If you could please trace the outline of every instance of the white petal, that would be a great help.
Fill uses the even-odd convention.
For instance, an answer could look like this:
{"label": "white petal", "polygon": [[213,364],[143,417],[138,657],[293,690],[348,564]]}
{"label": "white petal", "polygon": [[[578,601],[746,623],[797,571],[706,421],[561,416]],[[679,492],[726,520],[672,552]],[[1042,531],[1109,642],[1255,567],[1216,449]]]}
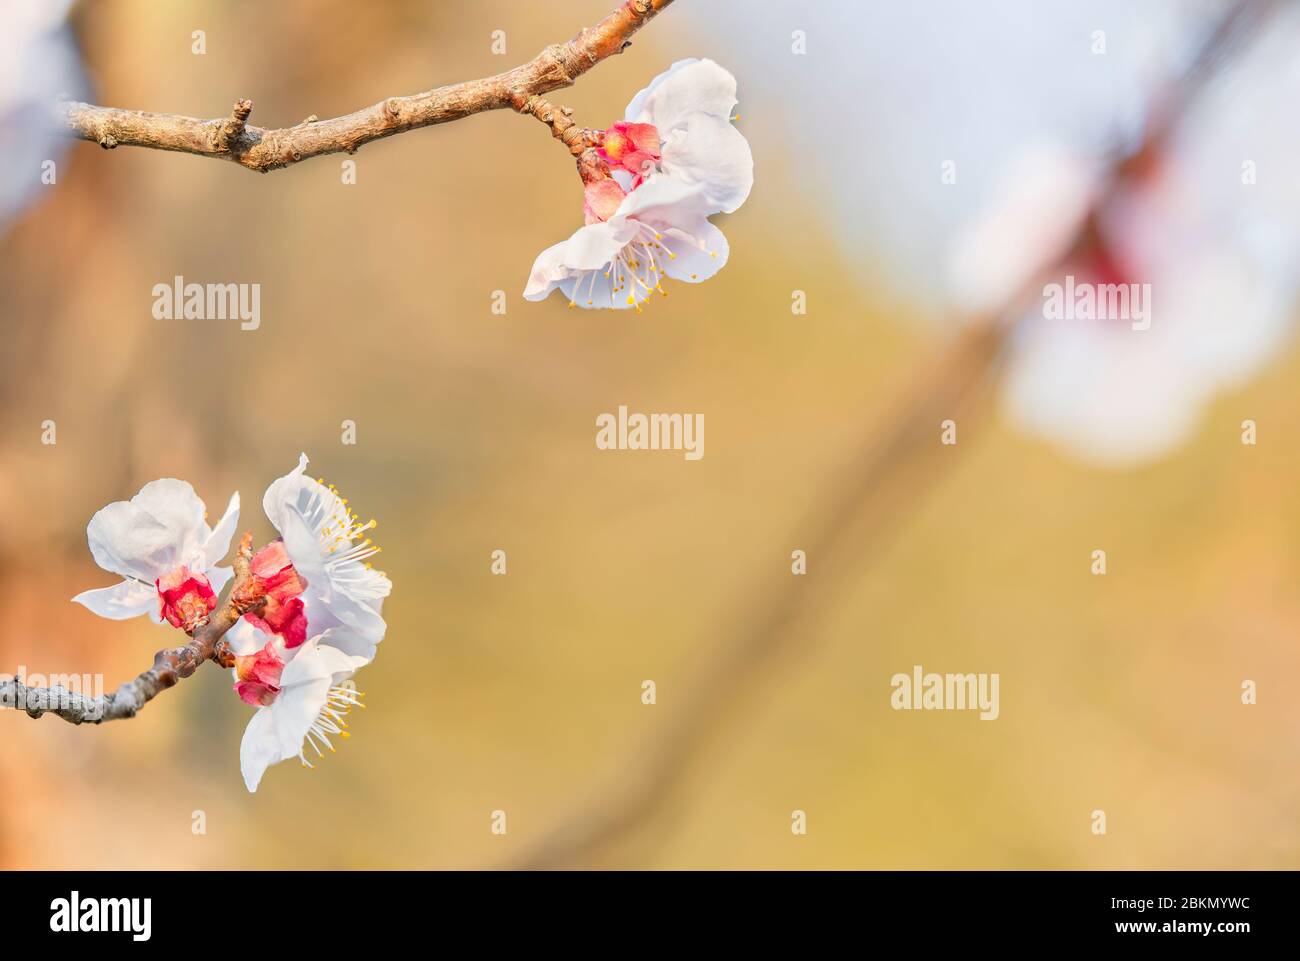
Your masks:
{"label": "white petal", "polygon": [[365,638],[360,634],[345,627],[338,627],[327,630],[320,638],[321,646],[327,645],[349,659],[346,667],[342,670],[352,671],[373,661],[377,653],[377,641]]}
{"label": "white petal", "polygon": [[245,656],[250,655],[265,647],[271,636],[261,631],[250,622],[241,617],[225,634],[224,639],[230,644],[234,654],[238,656]]}
{"label": "white petal", "polygon": [[[229,550],[229,546],[238,524],[240,505],[239,492],[234,492],[224,514],[215,527],[211,529],[203,547],[204,568],[212,567],[225,557]],[[214,581],[214,590],[221,591]]]}
{"label": "white petal", "polygon": [[553,245],[542,252],[535,261],[523,295],[528,300],[541,301],[554,289],[571,276],[571,272],[563,264],[567,241]]}
{"label": "white petal", "polygon": [[[386,595],[392,586],[385,576],[373,570],[367,571],[361,564],[327,568],[318,538],[301,516],[294,510],[282,511],[282,535],[286,549],[297,571],[308,583],[302,596],[309,629],[314,632],[341,626],[346,626],[370,642],[378,642],[386,631],[386,625],[377,610],[377,599]],[[350,580],[340,580],[331,574],[344,574]]]}
{"label": "white petal", "polygon": [[284,669],[281,679],[282,689],[287,690],[323,679],[336,683],[368,664],[371,659],[347,653],[343,648],[352,642],[339,630],[327,630],[314,636],[299,647],[297,655]]}
{"label": "white petal", "polygon": [[729,254],[729,246],[722,232],[707,220],[702,218],[685,228],[665,227],[660,244],[677,256],[671,258],[663,256],[658,259],[664,275],[674,279],[689,282],[700,282],[711,277],[718,272],[727,261]]}
{"label": "white petal", "polygon": [[571,302],[584,309],[616,309],[627,306],[613,292],[613,282],[612,275],[606,278],[604,269],[597,269],[573,277],[558,285],[565,295]]}
{"label": "white petal", "polygon": [[[283,689],[271,706],[259,708],[247,727],[241,746],[241,769],[250,792],[255,792],[267,766],[304,755],[307,734],[326,703],[332,676],[326,673]],[[315,657],[308,655],[290,663],[315,661]]]}
{"label": "white petal", "polygon": [[329,640],[330,632],[307,641],[282,672],[280,694],[272,705],[273,730],[281,760],[298,756],[303,750],[305,739],[326,701],[330,687],[343,680],[368,663],[365,658],[352,656],[323,642]]}
{"label": "white petal", "polygon": [[108,505],[94,515],[87,526],[87,539],[93,557],[100,567],[118,574],[152,583],[163,574],[179,566],[181,559],[181,540],[175,531],[134,503],[118,501]]}
{"label": "white petal", "polygon": [[621,168],[610,171],[610,175],[619,185],[625,193],[631,192],[634,188],[633,186],[635,179],[632,173]]}
{"label": "white petal", "polygon": [[623,202],[616,213],[615,218],[630,217],[640,221],[667,222],[682,221],[710,213],[702,185],[663,172],[652,177],[630,194]]}
{"label": "white petal", "polygon": [[736,104],[736,81],[733,75],[710,59],[685,59],[677,62],[658,76],[629,103],[624,119],[631,122],[655,124],[663,138],[690,114],[698,112],[729,119]]}
{"label": "white petal", "polygon": [[386,623],[381,615],[371,605],[335,591],[327,601],[311,591],[310,586],[304,596],[304,609],[309,630],[342,630],[355,635],[367,644],[378,644],[386,633]]}
{"label": "white petal", "polygon": [[209,568],[205,572],[214,593],[219,595],[227,583],[233,576],[233,568],[229,566],[219,566]]}
{"label": "white petal", "polygon": [[[277,760],[285,760],[303,754],[306,736],[327,701],[331,680],[331,672],[320,672],[311,677],[290,684],[282,678],[284,685],[270,709],[272,714],[272,734],[276,742]],[[293,665],[306,664],[315,665],[319,659],[310,653],[301,653],[284,669],[287,675]]]}
{"label": "white petal", "polygon": [[328,599],[331,595],[330,580],[323,563],[323,550],[319,537],[296,509],[285,509],[280,512],[278,527],[289,557],[298,573],[307,581],[308,590],[313,590]]}
{"label": "white petal", "polygon": [[391,594],[392,584],[387,575],[382,572],[366,566],[365,562],[357,560],[344,563],[337,563],[331,567],[332,581],[336,593],[342,593],[372,606],[377,613],[380,609],[383,600]]}
{"label": "white petal", "polygon": [[287,474],[271,483],[264,494],[263,504],[266,515],[276,529],[282,533],[281,524],[283,512],[290,506],[299,504],[305,496],[310,499],[311,487],[320,487],[315,481],[305,476],[304,472],[309,461],[306,454],[302,453],[297,467]]}
{"label": "white petal", "polygon": [[[560,288],[575,305],[584,309],[632,309],[635,304],[644,303],[651,293],[633,281],[629,281],[629,287],[617,292],[613,291],[615,274],[611,268],[607,277],[604,269],[597,269],[577,276],[561,284]],[[634,297],[633,304],[626,302],[630,293]]]}
{"label": "white petal", "polygon": [[600,268],[611,262],[636,232],[636,227],[617,215],[609,221],[587,225],[574,232],[565,245],[564,264],[568,269],[585,271]]}
{"label": "white petal", "polygon": [[268,766],[281,760],[278,741],[274,729],[274,720],[271,707],[259,707],[244,731],[240,749],[240,759],[241,771],[249,793],[255,793]]}
{"label": "white petal", "polygon": [[280,694],[269,707],[259,708],[247,728],[241,746],[241,769],[250,792],[255,792],[268,765],[303,755],[305,738],[326,702],[330,688],[367,663],[365,658],[351,656],[329,644],[331,631],[306,641],[282,672]]}
{"label": "white petal", "polygon": [[[350,630],[369,642],[378,643],[386,633],[386,622],[372,604],[336,590],[329,605],[330,620]],[[312,626],[312,614],[308,612],[308,624]]]}
{"label": "white petal", "polygon": [[124,580],[115,586],[83,592],[71,599],[75,602],[80,603],[99,616],[111,619],[126,619],[150,613],[159,606],[159,596],[156,588],[134,580]]}
{"label": "white petal", "polygon": [[189,483],[172,478],[164,478],[147,483],[132,499],[130,503],[142,509],[169,529],[178,540],[178,555],[181,562],[185,562],[201,547],[207,536],[209,530],[204,519],[206,507]]}
{"label": "white petal", "polygon": [[677,128],[667,134],[662,151],[662,163],[665,173],[700,185],[709,208],[706,212],[733,212],[743,204],[753,186],[753,156],[746,139],[729,121],[695,113]]}
{"label": "white petal", "polygon": [[[624,246],[640,232],[637,222],[622,215],[632,197],[647,189],[648,184],[633,192],[610,221],[583,226],[567,241],[545,250],[535,263],[525,296],[529,300],[541,300],[558,287],[575,306],[598,309],[605,308],[628,309],[627,292],[613,293],[613,276],[606,277],[605,272]],[[671,200],[679,199],[683,194],[682,188],[670,187],[671,194],[658,193],[659,198]],[[649,294],[638,288],[634,302],[643,302]],[[693,188],[687,188],[685,193],[689,194]]]}

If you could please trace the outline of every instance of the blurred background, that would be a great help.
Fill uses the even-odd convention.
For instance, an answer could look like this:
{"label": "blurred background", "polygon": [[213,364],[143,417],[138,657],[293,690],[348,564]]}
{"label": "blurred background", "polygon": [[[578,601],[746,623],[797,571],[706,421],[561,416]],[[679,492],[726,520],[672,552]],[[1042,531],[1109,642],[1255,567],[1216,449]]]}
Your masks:
{"label": "blurred background", "polygon": [[[1012,201],[1025,156],[1067,157],[1050,169],[1098,170],[1141,137],[1152,104],[1167,96],[1228,3],[1188,2],[772,3],[678,1],[637,35],[631,48],[551,97],[587,126],[607,127],[651,78],[680,57],[709,56],[735,73],[757,184],[741,211],[718,219],[732,252],[721,274],[634,315],[522,301],[534,256],[581,225],[581,185],[567,156],[539,122],[500,111],[366,145],[349,186],[332,156],[259,177],[228,162],[50,138],[43,105],[62,93],[113,106],[215,118],[249,96],[256,125],[278,127],[508,68],[604,16],[614,2],[184,2],[14,4],[0,102],[0,268],[5,338],[0,362],[0,672],[102,673],[110,691],[179,637],[146,621],[101,621],[68,598],[116,579],[91,561],[84,529],[93,512],[160,476],[188,479],[214,512],[239,489],[242,528],[269,539],[260,493],[303,452],[377,529],[393,588],[380,655],[357,679],[368,698],[347,745],[313,770],[283,763],[249,796],[239,776],[238,744],[249,715],[223,672],[207,666],[131,720],[90,728],[0,714],[0,865],[10,868],[478,868],[512,863],[640,772],[646,746],[682,709],[703,660],[754,603],[787,586],[804,519],[867,433],[900,416],[891,403],[977,306],[969,287],[1071,205],[1064,187],[1010,222],[1017,241],[972,242]],[[1019,334],[991,417],[972,422],[886,541],[858,543],[834,571],[808,569],[849,585],[833,603],[791,623],[778,658],[711,683],[728,717],[702,716],[692,760],[665,811],[577,863],[642,868],[1273,868],[1300,866],[1297,698],[1300,558],[1300,357],[1291,334],[1300,230],[1294,8],[1281,3],[1215,72],[1151,176],[1113,209],[1107,244],[1124,275],[1155,286],[1155,319],[1146,341],[1125,325]],[[594,416],[618,409],[704,413],[706,457],[597,451]],[[890,710],[890,677],[912,669],[1001,674],[1001,717]],[[154,320],[152,286],[173,279],[261,284],[262,323]],[[508,552],[508,575],[490,574],[495,549]],[[791,834],[793,810],[807,811],[808,835]],[[56,160],[56,184],[39,183],[43,159]],[[1107,551],[1107,575],[1089,572],[1095,549]],[[490,832],[494,810],[507,812],[508,834]],[[1241,703],[1245,679],[1258,683],[1258,704]],[[1258,424],[1258,444],[1240,442],[1245,419]],[[657,704],[641,703],[643,680],[657,682]],[[357,444],[341,444],[342,421],[356,422]]]}

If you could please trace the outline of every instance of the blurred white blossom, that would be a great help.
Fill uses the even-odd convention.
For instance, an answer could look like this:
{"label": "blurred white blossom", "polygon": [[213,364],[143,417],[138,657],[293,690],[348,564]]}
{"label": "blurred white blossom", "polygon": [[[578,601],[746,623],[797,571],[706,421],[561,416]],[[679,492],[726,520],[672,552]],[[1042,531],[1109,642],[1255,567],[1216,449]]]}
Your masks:
{"label": "blurred white blossom", "polygon": [[0,227],[26,205],[41,187],[42,163],[60,159],[67,142],[58,129],[53,107],[59,96],[84,97],[85,83],[77,46],[66,21],[72,0],[6,0],[0,7],[0,155],[3,159],[4,176],[0,178]]}
{"label": "blurred white blossom", "polygon": [[[1109,160],[1138,143],[1150,116],[1230,5],[1226,0],[1139,4],[1108,0],[1084,4],[1047,4],[1030,0],[923,0],[905,4],[826,3],[776,4],[752,11],[748,29],[726,34],[739,49],[746,83],[756,88],[770,122],[749,124],[750,139],[771,138],[771,149],[794,149],[799,164],[823,176],[801,178],[808,189],[834,191],[830,224],[852,260],[869,251],[880,271],[853,271],[873,284],[886,277],[937,317],[958,318],[996,305],[1064,250],[1098,192]],[[1089,462],[1125,467],[1169,452],[1193,431],[1207,400],[1255,373],[1290,330],[1300,244],[1300,178],[1293,176],[1300,142],[1293,106],[1300,91],[1300,9],[1280,3],[1266,25],[1221,66],[1152,170],[1104,210],[1098,225],[1102,249],[1068,268],[1082,281],[1150,284],[1152,325],[1142,331],[1125,322],[1045,319],[1038,304],[1017,338],[1005,395],[1017,424]],[[695,11],[697,23],[720,34],[739,8],[730,0]],[[795,30],[805,34],[807,52],[778,72],[762,67],[786,53]],[[831,88],[853,98],[854,123],[843,123],[844,97],[823,95]],[[825,130],[835,130],[835,149],[826,149]]]}
{"label": "blurred white blossom", "polygon": [[[1021,426],[1094,463],[1127,467],[1170,452],[1193,432],[1207,403],[1221,390],[1238,386],[1282,346],[1293,325],[1300,254],[1300,180],[1294,176],[1294,157],[1300,154],[1300,134],[1289,118],[1300,87],[1300,66],[1292,54],[1300,38],[1300,16],[1294,10],[1274,19],[1227,72],[1212,83],[1153,167],[1103,209],[1098,228],[1108,264],[1067,265],[1067,273],[1148,284],[1152,297],[1149,330],[1114,321],[1052,320],[1037,313],[1027,319],[1010,372],[1007,395],[1009,412]],[[1044,237],[1044,218],[1060,227],[1097,185],[1078,157],[1053,164],[1062,200],[1023,214],[1021,240]],[[970,229],[963,242],[969,245],[985,227]],[[1066,170],[1078,171],[1071,185],[1064,184]]]}

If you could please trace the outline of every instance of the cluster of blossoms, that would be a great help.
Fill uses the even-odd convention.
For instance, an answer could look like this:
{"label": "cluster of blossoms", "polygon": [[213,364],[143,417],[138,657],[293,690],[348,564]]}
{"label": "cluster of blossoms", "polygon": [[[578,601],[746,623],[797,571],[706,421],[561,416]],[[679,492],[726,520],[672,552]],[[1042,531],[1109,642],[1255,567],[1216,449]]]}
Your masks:
{"label": "cluster of blossoms", "polygon": [[715,275],[727,261],[728,245],[720,230],[707,219],[714,214],[735,212],[747,198],[753,183],[753,160],[747,141],[732,124],[736,95],[736,78],[711,60],[688,59],[677,62],[632,99],[622,120],[604,132],[599,154],[610,175],[586,184],[583,209],[586,224],[568,239],[545,250],[535,261],[524,295],[529,300],[541,300],[558,288],[568,297],[570,307],[636,309],[656,292],[664,295],[661,277],[696,283]]}
{"label": "cluster of blossoms", "polygon": [[[366,535],[376,522],[361,523],[335,488],[305,476],[306,454],[293,471],[270,484],[262,504],[279,537],[253,555],[241,594],[261,602],[225,634],[235,656],[234,689],[243,701],[257,709],[245,732],[241,748],[241,769],[249,791],[255,791],[268,765],[294,757],[311,767],[308,751],[320,757],[333,748],[332,736],[348,737],[346,716],[363,698],[350,681],[354,673],[373,659],[387,629],[380,610],[392,583],[368,561],[379,550]],[[88,526],[88,543],[98,565],[125,578],[116,586],[83,592],[73,599],[101,616],[117,619],[146,615],[193,634],[216,607],[218,594],[233,575],[232,568],[216,566],[227,553],[238,522],[240,497],[235,493],[216,528],[208,527],[204,503],[187,482],[166,478],[149,483],[129,502],[114,502],[96,513]]]}

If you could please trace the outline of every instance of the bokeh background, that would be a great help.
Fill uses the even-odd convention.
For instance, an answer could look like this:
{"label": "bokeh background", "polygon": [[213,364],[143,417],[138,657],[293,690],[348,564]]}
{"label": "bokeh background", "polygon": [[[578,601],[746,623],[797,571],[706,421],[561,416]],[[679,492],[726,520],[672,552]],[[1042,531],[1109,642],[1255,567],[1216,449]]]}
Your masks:
{"label": "bokeh background", "polygon": [[[1097,156],[1137,136],[1146,99],[1171,79],[1224,3],[1044,4],[677,3],[557,101],[588,126],[606,127],[651,77],[682,56],[712,56],[739,78],[741,128],[756,155],[756,188],[740,212],[720,219],[732,257],[718,277],[634,314],[581,311],[519,297],[534,256],[580,225],[580,185],[569,159],[539,123],[505,112],[372,143],[356,154],[357,184],[342,185],[338,156],[259,176],[227,163],[145,150],[58,144],[58,184],[38,187],[12,121],[1,140],[13,202],[0,241],[4,344],[0,352],[0,671],[101,672],[110,691],[178,638],[146,621],[104,622],[67,599],[115,578],[94,566],[84,539],[90,515],[159,476],[187,478],[214,511],[238,488],[244,528],[270,538],[260,492],[304,451],[363,516],[375,516],[393,589],[380,656],[358,679],[369,701],[345,747],[314,770],[282,764],[249,796],[239,776],[238,743],[249,715],[222,671],[206,667],[131,720],[93,728],[0,714],[0,865],[11,868],[478,868],[509,864],[635,772],[712,648],[787,570],[810,504],[951,333],[961,304],[946,286],[952,237],[989,202],[1018,148],[1047,136]],[[715,688],[726,716],[701,718],[698,750],[666,814],[580,863],[649,868],[1273,868],[1300,866],[1300,652],[1299,352],[1285,332],[1197,409],[1191,433],[1147,461],[1111,464],[1019,427],[1007,406],[965,432],[885,542],[863,542],[838,571],[808,570],[850,584],[834,603],[792,624],[780,657]],[[253,123],[276,127],[510,67],[607,13],[613,2],[147,2],[82,3],[50,28],[81,64],[42,84],[115,106],[218,117],[240,96],[254,99]],[[593,418],[618,408],[705,413],[706,456],[598,452]],[[889,678],[912,668],[1001,674],[1001,718],[889,709]],[[174,277],[262,285],[262,328],[244,333],[234,321],[154,321],[151,288]],[[1272,181],[1295,180],[1289,113],[1254,109],[1240,156],[1266,156]],[[1260,102],[1231,63],[1211,91],[1233,116]],[[1294,262],[1269,261],[1289,324]],[[1235,158],[1192,191],[1242,188]],[[1276,100],[1294,103],[1294,71],[1268,80]],[[1292,208],[1264,194],[1284,236]],[[947,157],[960,157],[956,186],[938,179]],[[1257,446],[1239,442],[1244,418],[1260,425]],[[490,574],[494,549],[508,551],[508,575]],[[790,833],[792,810],[807,811],[808,835]],[[1089,573],[1096,548],[1108,551],[1107,576]],[[1092,30],[1106,29],[1109,53],[1091,54]],[[1258,704],[1241,704],[1242,680],[1258,682]],[[641,704],[642,680],[656,680],[658,704]],[[492,811],[507,811],[508,834],[490,833]],[[507,55],[491,54],[492,30],[506,31]],[[1107,811],[1107,835],[1090,832],[1093,810]],[[42,421],[57,422],[57,445],[41,444]],[[340,443],[342,421],[357,422],[358,443]],[[807,292],[808,313],[791,313],[792,290]],[[207,54],[189,52],[195,29],[206,30]],[[507,313],[491,313],[493,291],[507,291]]]}

